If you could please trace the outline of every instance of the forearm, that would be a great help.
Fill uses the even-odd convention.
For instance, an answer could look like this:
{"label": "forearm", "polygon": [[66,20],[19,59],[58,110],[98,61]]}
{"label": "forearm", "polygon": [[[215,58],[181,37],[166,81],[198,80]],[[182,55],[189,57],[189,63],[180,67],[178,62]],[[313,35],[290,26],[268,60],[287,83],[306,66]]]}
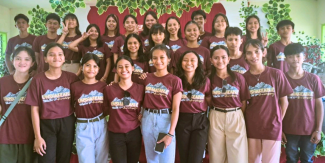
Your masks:
{"label": "forearm", "polygon": [[315,102],[316,103],[315,107],[316,106],[315,110],[316,120],[316,126],[315,130],[320,131],[322,131],[322,127],[324,115],[323,105],[322,98],[317,98]]}
{"label": "forearm", "polygon": [[81,73],[81,66],[79,64],[79,68],[76,74],[78,77]]}
{"label": "forearm", "polygon": [[114,75],[114,81],[116,84],[119,80],[119,77],[116,72]]}
{"label": "forearm", "polygon": [[282,116],[281,119],[283,120],[284,117],[288,106],[288,103],[287,96],[283,96],[285,97],[280,98],[280,103],[279,104],[282,112]]}
{"label": "forearm", "polygon": [[40,54],[37,52],[35,52],[35,54],[37,66],[39,66],[39,59],[40,61],[39,56]]}
{"label": "forearm", "polygon": [[111,61],[110,58],[106,59],[106,64],[107,62],[105,72],[103,77],[105,77],[105,80],[107,78],[110,72],[111,65]]}
{"label": "forearm", "polygon": [[35,138],[36,139],[37,139],[41,138],[40,127],[40,123],[39,108],[38,106],[31,106],[31,110],[32,122]]}
{"label": "forearm", "polygon": [[170,134],[174,135],[176,126],[178,121],[179,115],[180,99],[181,101],[182,92],[180,92],[178,93],[173,96],[172,111],[171,119],[171,123],[169,131]]}
{"label": "forearm", "polygon": [[247,105],[247,101],[245,100],[246,101],[242,101],[242,105],[241,109],[243,113],[245,113]]}
{"label": "forearm", "polygon": [[65,38],[66,38],[66,34],[62,34],[58,41],[56,42],[62,45]]}
{"label": "forearm", "polygon": [[116,61],[118,57],[118,55],[119,54],[115,53],[113,54],[114,64],[115,66],[116,62]]}
{"label": "forearm", "polygon": [[84,38],[82,37],[79,38],[69,44],[68,47],[69,49],[75,52],[78,52],[79,48],[78,50],[78,44],[84,40]]}
{"label": "forearm", "polygon": [[11,75],[14,71],[14,68],[12,63],[10,59],[10,54],[6,54],[5,57],[5,62],[9,72]]}

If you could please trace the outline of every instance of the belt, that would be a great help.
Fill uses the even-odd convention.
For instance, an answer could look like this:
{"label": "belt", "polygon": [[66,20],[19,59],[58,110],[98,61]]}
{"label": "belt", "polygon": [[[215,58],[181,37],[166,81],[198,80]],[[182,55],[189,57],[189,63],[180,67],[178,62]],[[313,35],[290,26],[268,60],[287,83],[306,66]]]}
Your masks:
{"label": "belt", "polygon": [[211,109],[221,112],[225,113],[230,112],[236,111],[242,109],[240,107],[233,109],[222,109],[214,107],[211,108]]}
{"label": "belt", "polygon": [[79,123],[83,123],[96,122],[101,120],[106,117],[103,115],[101,115],[101,116],[89,119],[83,120],[81,120],[77,119],[76,122]]}
{"label": "belt", "polygon": [[80,61],[76,60],[67,60],[63,63],[67,64],[78,63],[80,63]]}
{"label": "belt", "polygon": [[159,114],[157,113],[164,114],[171,114],[172,110],[173,109],[167,109],[169,108],[165,109],[153,109],[145,108],[145,110],[149,112]]}

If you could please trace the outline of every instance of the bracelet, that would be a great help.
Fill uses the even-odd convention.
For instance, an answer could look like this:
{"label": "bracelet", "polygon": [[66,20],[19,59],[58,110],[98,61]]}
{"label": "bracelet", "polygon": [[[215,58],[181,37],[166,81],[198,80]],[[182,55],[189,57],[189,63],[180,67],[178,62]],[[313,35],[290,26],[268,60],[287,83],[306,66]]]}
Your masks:
{"label": "bracelet", "polygon": [[171,134],[169,134],[171,133],[167,133],[167,135],[173,138],[175,136]]}
{"label": "bracelet", "polygon": [[313,132],[319,133],[321,132],[317,130]]}

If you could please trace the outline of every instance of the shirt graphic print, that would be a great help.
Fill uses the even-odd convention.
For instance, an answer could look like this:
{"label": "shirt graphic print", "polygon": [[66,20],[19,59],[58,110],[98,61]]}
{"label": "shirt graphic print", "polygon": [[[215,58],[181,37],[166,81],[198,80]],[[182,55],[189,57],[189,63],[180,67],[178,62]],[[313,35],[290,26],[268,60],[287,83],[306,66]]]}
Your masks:
{"label": "shirt graphic print", "polygon": [[96,55],[97,55],[100,60],[104,58],[104,55],[101,51],[95,50],[91,52],[89,51],[86,53],[92,53]]}
{"label": "shirt graphic print", "polygon": [[301,85],[293,89],[293,93],[288,96],[289,99],[312,99],[314,96],[314,92]]}
{"label": "shirt graphic print", "polygon": [[212,92],[213,98],[228,97],[237,97],[239,93],[239,92],[238,88],[233,86],[229,84],[225,85],[227,86],[223,86],[227,89],[226,90],[223,94],[222,89],[224,88],[215,87]]}
{"label": "shirt graphic print", "polygon": [[[19,91],[15,94],[11,92],[9,92],[5,97],[4,95],[3,99],[5,103],[5,104],[9,105],[12,104],[12,103],[16,98],[18,95],[20,91]],[[24,104],[27,92],[27,91],[24,93],[23,94],[19,100],[17,104]]]}
{"label": "shirt graphic print", "polygon": [[173,51],[174,52],[180,48],[182,47],[180,46],[176,44],[177,45],[172,45],[171,48]]}
{"label": "shirt graphic print", "polygon": [[225,42],[226,41],[221,41],[219,42],[212,42],[210,45],[210,49],[212,49],[216,46],[218,45],[222,45],[227,46]]}
{"label": "shirt graphic print", "polygon": [[135,64],[134,65],[134,69],[133,74],[137,75],[141,75],[143,73],[143,69],[139,66]]}
{"label": "shirt graphic print", "polygon": [[113,41],[107,42],[104,43],[111,49],[112,48],[114,44],[114,39]]}
{"label": "shirt graphic print", "polygon": [[239,66],[241,65],[235,64],[237,65],[233,65],[230,69],[235,72],[237,72],[241,74],[244,74],[247,70],[243,67]]}
{"label": "shirt graphic print", "polygon": [[98,90],[94,90],[92,91],[88,94],[82,94],[80,98],[78,100],[79,105],[82,106],[88,105],[94,103],[103,103],[103,93],[96,91]]}
{"label": "shirt graphic print", "polygon": [[258,96],[269,95],[274,96],[275,90],[272,86],[263,82],[259,82],[261,83],[257,83],[254,87],[250,86],[249,85],[249,89],[251,96],[252,97]]}
{"label": "shirt graphic print", "polygon": [[28,43],[25,42],[21,44],[18,44],[13,48],[16,49],[19,47],[24,47],[33,48],[31,47],[33,46]]}
{"label": "shirt graphic print", "polygon": [[[139,103],[135,100],[130,97],[124,97],[120,99],[116,97],[111,103],[112,109],[138,109]],[[124,101],[129,101],[128,105],[124,105]]]}
{"label": "shirt graphic print", "polygon": [[68,42],[64,41],[63,41],[62,45],[64,49],[68,49],[69,44],[73,41]]}
{"label": "shirt graphic print", "polygon": [[47,45],[48,44],[43,44],[41,47],[41,51],[44,51]]}
{"label": "shirt graphic print", "polygon": [[286,58],[283,52],[280,52],[276,57],[277,61],[285,61],[285,57]]}
{"label": "shirt graphic print", "polygon": [[[185,90],[182,95],[181,101],[196,102],[200,102],[200,103],[204,102],[205,96],[202,92],[201,92],[197,90],[193,89],[191,90],[186,92]],[[191,95],[190,99],[188,95],[190,93]]]}
{"label": "shirt graphic print", "polygon": [[167,96],[169,92],[169,91],[166,86],[165,86],[160,82],[158,83],[154,85],[153,86],[150,82],[146,87],[145,90],[145,94],[146,93],[157,95],[163,96],[167,97]]}
{"label": "shirt graphic print", "polygon": [[42,99],[44,103],[48,102],[57,101],[61,100],[70,99],[70,89],[66,88],[62,87],[64,86],[58,86],[60,87],[56,87],[52,92],[51,90],[47,90],[45,94],[42,95]]}

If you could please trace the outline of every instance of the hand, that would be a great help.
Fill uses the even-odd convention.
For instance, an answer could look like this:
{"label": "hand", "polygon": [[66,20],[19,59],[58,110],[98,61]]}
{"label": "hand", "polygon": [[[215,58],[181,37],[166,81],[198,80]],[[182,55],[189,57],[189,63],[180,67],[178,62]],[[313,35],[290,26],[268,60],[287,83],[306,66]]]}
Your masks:
{"label": "hand", "polygon": [[107,77],[103,76],[100,80],[100,81],[105,82],[106,82]]}
{"label": "hand", "polygon": [[68,28],[69,22],[66,26],[62,21],[63,30],[62,28],[62,33],[65,35],[67,35],[69,32]]}
{"label": "hand", "polygon": [[40,155],[43,156],[43,154],[46,154],[46,144],[43,138],[38,138],[40,139],[35,139],[34,142],[34,152],[36,152]]}
{"label": "hand", "polygon": [[85,39],[89,37],[90,33],[89,30],[88,32],[84,32],[82,36],[83,39]]}
{"label": "hand", "polygon": [[312,137],[311,135],[311,140],[310,141],[315,144],[318,144],[320,142],[321,138],[321,133],[319,132],[315,132],[317,131],[313,132]]}
{"label": "hand", "polygon": [[263,36],[263,32],[262,35],[262,40],[261,40],[264,47],[267,46],[268,40],[267,31]]}
{"label": "hand", "polygon": [[114,84],[114,83],[118,83],[114,81],[113,81],[108,85],[110,86]]}
{"label": "hand", "polygon": [[135,31],[134,29],[133,33],[138,34],[138,30],[139,26],[137,25],[136,24]]}
{"label": "hand", "polygon": [[171,136],[167,135],[165,137],[157,142],[157,144],[164,142],[165,146],[165,149],[171,144],[172,138]]}
{"label": "hand", "polygon": [[142,73],[139,78],[143,80],[146,79],[147,75],[148,72],[144,73]]}
{"label": "hand", "polygon": [[141,114],[138,115],[138,120],[141,122],[143,115]]}
{"label": "hand", "polygon": [[281,144],[286,144],[287,143],[287,139],[286,138],[285,133],[282,132],[282,139]]}

